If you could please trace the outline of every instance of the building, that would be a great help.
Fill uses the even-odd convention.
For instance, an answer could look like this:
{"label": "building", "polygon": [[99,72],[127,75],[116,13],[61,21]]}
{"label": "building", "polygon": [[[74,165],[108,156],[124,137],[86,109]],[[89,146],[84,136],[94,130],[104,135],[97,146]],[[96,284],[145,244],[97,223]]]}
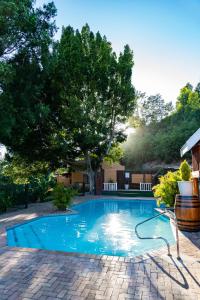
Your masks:
{"label": "building", "polygon": [[200,178],[200,127],[186,142],[182,147],[180,151],[182,157],[189,151],[191,151],[192,155],[192,177],[195,178]]}
{"label": "building", "polygon": [[[104,191],[110,192],[108,191],[131,190],[136,190],[151,191],[151,187],[153,179],[153,174],[134,173],[134,171],[126,170],[124,165],[117,163],[113,163],[111,164],[107,162],[103,162],[99,171],[97,172],[95,186],[96,190],[96,194],[100,194]],[[81,189],[83,188],[86,192],[88,189],[88,179],[87,172],[83,169],[81,170],[77,169],[76,171],[65,173],[57,176],[57,181],[64,184],[66,186],[73,186],[78,187]]]}
{"label": "building", "polygon": [[104,162],[102,165],[102,169],[104,174],[104,178],[103,182],[106,184],[109,183],[117,183],[117,189],[119,190],[140,189],[140,184],[143,183],[152,183],[153,178],[153,174],[137,173],[133,172],[135,171],[125,169],[125,166],[116,163],[111,165],[107,163]]}

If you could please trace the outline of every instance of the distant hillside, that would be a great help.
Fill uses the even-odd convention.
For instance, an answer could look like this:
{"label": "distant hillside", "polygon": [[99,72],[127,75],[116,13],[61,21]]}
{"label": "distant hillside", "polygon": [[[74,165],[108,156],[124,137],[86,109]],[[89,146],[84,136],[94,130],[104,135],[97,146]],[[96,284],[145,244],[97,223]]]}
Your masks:
{"label": "distant hillside", "polygon": [[[188,83],[180,92],[176,105],[176,109],[168,116],[162,119],[161,121],[143,125],[136,128],[135,132],[129,136],[127,141],[124,145],[124,159],[125,165],[129,168],[141,168],[146,163],[154,161],[165,163],[180,163],[180,148],[185,142],[200,126],[200,96],[199,83],[195,89]],[[190,158],[190,154],[188,154],[188,158]]]}

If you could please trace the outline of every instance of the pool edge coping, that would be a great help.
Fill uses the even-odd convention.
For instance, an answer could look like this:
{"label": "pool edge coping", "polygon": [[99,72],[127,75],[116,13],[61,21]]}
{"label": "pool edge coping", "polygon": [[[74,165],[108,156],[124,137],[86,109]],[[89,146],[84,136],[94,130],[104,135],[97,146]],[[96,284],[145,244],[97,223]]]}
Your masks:
{"label": "pool edge coping", "polygon": [[[165,246],[157,248],[159,249],[149,251],[144,254],[130,257],[126,256],[111,255],[93,254],[89,254],[77,252],[69,252],[52,250],[42,249],[33,248],[19,247],[12,247],[7,245],[1,248],[3,252],[7,250],[8,251],[12,251],[30,253],[39,253],[44,254],[46,253],[50,255],[55,255],[71,257],[84,258],[89,259],[100,260],[111,261],[111,260],[123,262],[128,263],[138,263],[138,262],[146,260],[152,257],[167,255],[167,252]],[[173,248],[174,244],[170,246]]]}

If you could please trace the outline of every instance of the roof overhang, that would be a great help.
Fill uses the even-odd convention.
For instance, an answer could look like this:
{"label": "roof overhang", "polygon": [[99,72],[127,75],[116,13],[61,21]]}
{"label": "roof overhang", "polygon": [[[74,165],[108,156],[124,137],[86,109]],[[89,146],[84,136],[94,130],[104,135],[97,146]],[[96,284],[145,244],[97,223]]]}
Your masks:
{"label": "roof overhang", "polygon": [[200,140],[200,127],[186,142],[181,148],[180,151],[181,157],[183,157],[183,155],[192,149]]}

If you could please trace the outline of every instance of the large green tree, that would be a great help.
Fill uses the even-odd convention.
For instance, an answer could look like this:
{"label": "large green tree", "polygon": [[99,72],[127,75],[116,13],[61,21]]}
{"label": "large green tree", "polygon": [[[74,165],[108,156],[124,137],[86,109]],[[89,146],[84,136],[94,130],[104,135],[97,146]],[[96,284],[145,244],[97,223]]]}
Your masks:
{"label": "large green tree", "polygon": [[[26,144],[29,141],[23,137],[28,137],[33,143],[33,149],[35,149],[37,144],[38,148],[42,138],[38,135],[47,115],[48,109],[48,105],[46,105],[44,100],[45,96],[44,85],[45,85],[44,76],[47,76],[47,71],[44,67],[47,60],[50,54],[48,49],[52,46],[53,40],[53,35],[56,29],[54,18],[57,10],[52,2],[40,8],[36,8],[34,0],[1,0],[0,3],[0,141],[7,146],[8,150],[21,153],[23,151],[31,154],[31,147],[26,148]],[[33,151],[33,159],[37,151]],[[34,136],[38,136],[35,140]]]}
{"label": "large green tree", "polygon": [[125,121],[134,108],[135,98],[134,89],[131,82],[133,59],[133,54],[129,47],[125,46],[123,51],[118,57],[113,51],[110,43],[98,33],[94,34],[86,24],[81,31],[74,31],[72,27],[63,28],[61,40],[53,45],[51,49],[44,47],[40,53],[39,58],[32,55],[28,46],[18,52],[9,62],[12,68],[12,75],[3,84],[3,91],[0,97],[0,117],[2,125],[0,131],[0,141],[7,146],[9,150],[31,161],[46,161],[52,169],[69,164],[76,159],[86,159],[92,192],[94,185],[94,174],[103,159],[109,152],[111,147],[115,146],[125,138],[119,124]]}
{"label": "large green tree", "polygon": [[53,116],[49,114],[50,108],[47,102],[48,82],[50,79],[50,68],[52,60],[53,35],[56,29],[54,18],[56,14],[56,9],[53,2],[49,3],[41,8],[36,8],[33,0],[9,0],[0,2],[0,9],[1,13],[0,22],[0,54],[1,58],[0,63],[0,126],[0,140],[7,148],[11,152],[17,153],[26,159],[28,158],[33,161],[54,159],[49,150],[49,145],[53,145],[51,141],[53,134],[55,135],[55,126],[52,120]]}
{"label": "large green tree", "polygon": [[61,109],[59,119],[63,123],[62,138],[67,141],[69,136],[71,136],[74,147],[79,152],[79,156],[86,160],[90,182],[90,189],[93,190],[94,180],[94,173],[103,159],[108,153],[111,147],[124,140],[125,136],[118,125],[126,120],[133,110],[135,102],[135,94],[131,81],[133,62],[133,55],[128,45],[124,46],[124,50],[118,57],[113,51],[111,45],[106,38],[101,36],[99,32],[95,34],[91,31],[88,25],[85,25],[80,32],[78,30],[74,31],[72,27],[63,28],[61,39],[56,49],[57,59],[53,87],[56,87]]}
{"label": "large green tree", "polygon": [[61,150],[62,146],[60,142],[60,137],[61,127],[59,119],[59,115],[56,106],[60,106],[59,102],[54,101],[53,97],[50,93],[48,86],[52,79],[52,75],[50,70],[52,61],[52,57],[48,50],[38,63],[38,60],[30,57],[29,53],[24,51],[19,53],[8,63],[12,68],[12,77],[3,84],[3,91],[0,97],[0,118],[1,122],[0,131],[0,139],[10,152],[14,152],[31,161],[40,160],[51,162],[54,164],[61,158],[63,154]]}

